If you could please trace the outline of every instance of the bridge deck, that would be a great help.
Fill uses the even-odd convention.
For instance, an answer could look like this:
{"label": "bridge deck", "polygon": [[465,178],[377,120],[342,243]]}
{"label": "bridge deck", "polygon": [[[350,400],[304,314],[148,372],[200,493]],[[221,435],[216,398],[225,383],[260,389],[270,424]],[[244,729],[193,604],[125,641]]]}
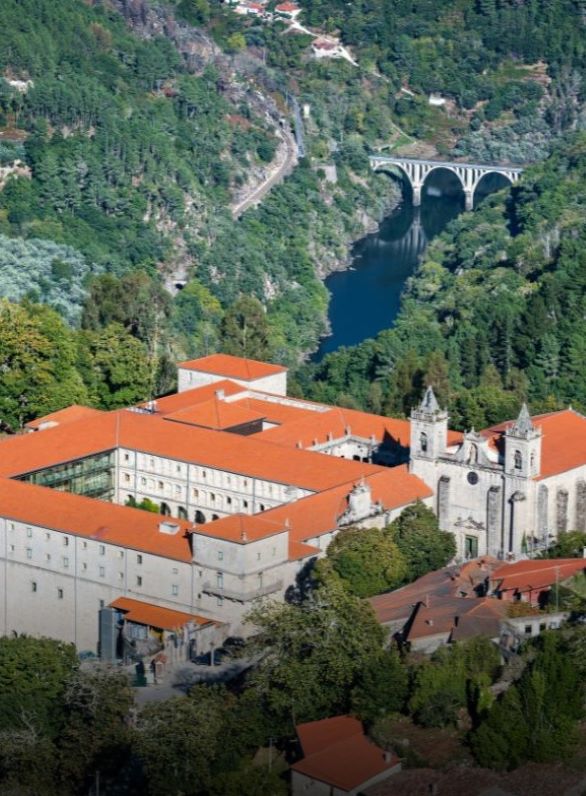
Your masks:
{"label": "bridge deck", "polygon": [[402,164],[431,166],[452,168],[457,167],[475,169],[489,169],[493,171],[499,171],[499,170],[517,173],[523,173],[523,167],[504,164],[476,163],[470,163],[457,160],[447,161],[388,156],[380,155],[371,155],[369,158],[371,162],[384,163],[401,165]]}

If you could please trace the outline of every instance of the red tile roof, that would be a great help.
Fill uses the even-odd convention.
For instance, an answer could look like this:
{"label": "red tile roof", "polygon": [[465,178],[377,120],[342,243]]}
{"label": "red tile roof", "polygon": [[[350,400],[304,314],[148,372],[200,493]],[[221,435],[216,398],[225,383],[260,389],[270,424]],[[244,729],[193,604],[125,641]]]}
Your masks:
{"label": "red tile roof", "polygon": [[[227,379],[224,379],[207,385],[204,385],[180,392],[159,398],[155,402],[155,414],[164,416],[209,400],[215,396],[220,392],[223,391],[226,397],[246,392],[246,388]],[[146,407],[150,402],[144,402],[141,406]]]}
{"label": "red tile roof", "polygon": [[368,782],[373,778],[398,765],[399,761],[396,756],[387,754],[367,738],[361,724],[358,720],[348,716],[340,716],[334,718],[298,725],[296,728],[305,757],[291,766],[292,770],[345,791],[353,790]]}
{"label": "red tile roof", "polygon": [[86,419],[104,413],[100,410],[81,405],[73,404],[73,405],[38,418],[25,424],[25,428],[36,430],[41,426],[48,423],[60,424],[61,425],[84,418]]}
{"label": "red tile roof", "polygon": [[[542,431],[541,470],[538,480],[582,466],[586,463],[586,418],[573,410],[569,409],[553,413],[532,417],[532,423]],[[492,439],[494,445],[498,445],[506,429],[512,425],[514,421],[509,421],[484,430],[482,434]]]}
{"label": "red tile roof", "polygon": [[[0,515],[11,520],[103,542],[176,560],[191,561],[191,552],[187,533],[194,527],[188,522],[128,507],[118,505],[22,482],[0,479]],[[175,534],[162,533],[159,529],[160,524],[169,522],[178,525],[180,530]]]}
{"label": "red tile roof", "polygon": [[528,592],[547,589],[557,582],[562,581],[586,569],[586,560],[581,558],[571,558],[568,559],[527,560],[506,564],[494,570],[491,576],[491,582],[498,591],[507,591]]}
{"label": "red tile roof", "polygon": [[[194,532],[199,535],[209,536],[243,544],[285,532],[287,530],[284,524],[265,518],[270,512],[266,512],[261,514],[247,515],[241,513],[235,514],[204,524],[198,524]],[[194,554],[197,558],[197,546]]]}
{"label": "red tile roof", "polygon": [[241,405],[241,402],[229,403],[215,397],[211,399],[166,415],[165,420],[219,430],[224,430],[264,419],[260,413]]}
{"label": "red tile roof", "polygon": [[499,635],[500,621],[506,614],[507,604],[494,598],[469,599],[432,596],[425,602],[419,604],[407,633],[407,640],[411,641],[437,635],[444,635],[449,639],[455,632],[459,640],[479,635],[487,635],[490,639]]}
{"label": "red tile roof", "polygon": [[125,597],[121,597],[111,602],[110,607],[123,611],[125,620],[155,628],[172,631],[180,628],[189,623],[193,623],[202,626],[208,624],[217,624],[211,620],[200,616],[162,607],[149,603]]}
{"label": "red tile roof", "polygon": [[[283,366],[222,354],[215,354],[179,363],[178,368],[204,372],[222,376],[228,379],[235,378],[246,381],[251,381],[268,376],[286,372],[287,368]],[[254,8],[254,3],[249,5]]]}

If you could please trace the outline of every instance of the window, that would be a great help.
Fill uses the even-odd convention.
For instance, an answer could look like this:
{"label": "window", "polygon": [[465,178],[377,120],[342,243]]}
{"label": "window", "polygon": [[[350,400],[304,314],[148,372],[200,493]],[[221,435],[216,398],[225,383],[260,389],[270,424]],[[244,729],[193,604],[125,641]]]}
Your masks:
{"label": "window", "polygon": [[264,504],[260,504],[260,511],[265,511],[265,506]]}
{"label": "window", "polygon": [[123,572],[119,572],[118,575],[118,579],[121,581],[125,580],[124,579],[124,574]]}
{"label": "window", "polygon": [[45,535],[46,540],[49,541],[51,537],[51,535],[48,531]]}
{"label": "window", "polygon": [[207,476],[207,474],[205,470],[202,470],[201,476],[204,480]]}
{"label": "window", "polygon": [[143,581],[142,576],[137,576],[136,581],[136,585],[140,587],[141,586]]}
{"label": "window", "polygon": [[124,552],[125,551],[121,550],[119,552],[119,558],[122,559],[124,558]]}
{"label": "window", "polygon": [[102,566],[100,566],[99,569],[99,577],[105,578],[105,568]]}
{"label": "window", "polygon": [[46,561],[49,562],[51,561],[51,554],[47,553],[46,556]]}
{"label": "window", "polygon": [[426,433],[425,432],[421,432],[419,440],[420,446],[420,452],[424,453],[427,452],[428,448],[428,438]]}
{"label": "window", "polygon": [[218,551],[218,560],[223,560],[224,556],[224,555],[223,551]]}
{"label": "window", "polygon": [[276,547],[273,547],[272,550],[272,556],[274,557],[276,554]]}
{"label": "window", "polygon": [[181,485],[176,484],[175,487],[175,492],[176,494],[180,494],[182,489]]}
{"label": "window", "polygon": [[522,469],[522,455],[520,451],[516,450],[514,454],[514,467],[517,471]]}
{"label": "window", "polygon": [[217,574],[217,587],[223,589],[224,582],[223,581],[223,573],[219,572]]}
{"label": "window", "polygon": [[155,464],[155,462],[154,458],[150,458],[150,467],[153,468],[154,468]]}
{"label": "window", "polygon": [[32,581],[31,584],[31,588],[32,592],[37,592],[37,583],[36,581]]}
{"label": "window", "polygon": [[32,528],[28,527],[27,528],[27,536],[28,538],[32,538],[33,533],[32,532]]}
{"label": "window", "polygon": [[217,599],[217,605],[218,607],[222,607],[223,605],[224,599],[222,596],[218,596]]}
{"label": "window", "polygon": [[13,553],[15,552],[15,545],[13,544],[11,544],[9,548],[10,552]]}
{"label": "window", "polygon": [[100,599],[99,602],[99,608],[102,609],[105,607],[105,601],[102,599]]}
{"label": "window", "polygon": [[84,562],[82,564],[82,571],[87,571],[87,564],[88,563]]}
{"label": "window", "polygon": [[469,449],[468,462],[470,464],[476,464],[478,460],[478,449],[476,445],[472,444]]}
{"label": "window", "polygon": [[247,500],[244,500],[243,502],[243,506],[244,508],[248,508],[249,504]]}
{"label": "window", "polygon": [[57,591],[57,595],[58,599],[63,599],[64,593],[63,589],[62,588],[58,588]]}
{"label": "window", "polygon": [[137,563],[138,565],[142,565],[143,561],[143,557],[141,554],[137,554]]}
{"label": "window", "polygon": [[15,530],[15,525],[14,523],[10,523],[10,530],[13,531]]}
{"label": "window", "polygon": [[105,554],[105,545],[99,545],[99,554],[100,556],[104,556]]}
{"label": "window", "polygon": [[177,464],[176,467],[176,471],[177,473],[181,473],[182,472],[182,468],[180,464]]}
{"label": "window", "polygon": [[64,568],[68,568],[69,566],[69,558],[66,556],[64,556],[62,560],[63,566]]}
{"label": "window", "polygon": [[68,546],[69,544],[69,537],[65,536],[63,538],[63,542],[64,546]]}
{"label": "window", "polygon": [[232,505],[232,499],[229,495],[226,499],[226,501],[228,505]]}
{"label": "window", "polygon": [[199,496],[199,490],[195,488],[192,490],[192,494],[194,498],[198,498]]}
{"label": "window", "polygon": [[243,487],[246,488],[248,487],[248,482],[245,478],[243,482]]}
{"label": "window", "polygon": [[210,493],[210,498],[211,502],[215,502],[216,498],[216,497],[215,493]]}
{"label": "window", "polygon": [[159,491],[162,491],[164,488],[164,482],[159,480],[157,484]]}
{"label": "window", "polygon": [[126,473],[124,475],[124,481],[128,483],[129,481],[130,483],[130,474]]}
{"label": "window", "polygon": [[177,575],[179,571],[178,568],[173,568],[172,570],[172,574]]}
{"label": "window", "polygon": [[532,633],[532,626],[530,625],[526,625],[524,629],[525,636],[526,635],[531,635]]}
{"label": "window", "polygon": [[147,481],[148,480],[144,477],[141,477],[140,482],[142,486],[146,485]]}
{"label": "window", "polygon": [[27,549],[26,547],[26,555],[27,559],[32,559],[32,548],[28,547]]}
{"label": "window", "polygon": [[128,453],[125,453],[124,456],[124,461],[127,462],[130,460],[130,457]]}
{"label": "window", "polygon": [[83,549],[87,549],[88,545],[87,541],[85,541],[82,543],[82,547]]}
{"label": "window", "polygon": [[174,596],[178,596],[179,592],[179,588],[177,584],[172,584],[171,591],[172,595]]}

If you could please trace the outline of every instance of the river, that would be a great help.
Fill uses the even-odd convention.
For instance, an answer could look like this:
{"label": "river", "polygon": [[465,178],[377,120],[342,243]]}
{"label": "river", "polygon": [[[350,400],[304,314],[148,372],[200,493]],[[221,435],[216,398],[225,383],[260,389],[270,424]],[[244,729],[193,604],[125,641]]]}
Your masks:
{"label": "river", "polygon": [[[341,346],[352,346],[374,336],[382,330],[392,326],[399,310],[402,290],[406,280],[413,272],[426,245],[445,228],[447,224],[464,210],[464,196],[457,178],[448,170],[437,170],[430,175],[425,185],[420,209],[412,206],[410,188],[404,189],[402,202],[381,224],[378,231],[361,239],[353,246],[351,269],[334,273],[327,278],[325,283],[331,295],[329,309],[330,335],[322,339],[320,346],[311,359],[316,362]],[[475,207],[489,193],[508,185],[507,181],[499,175],[487,175],[476,190]]]}

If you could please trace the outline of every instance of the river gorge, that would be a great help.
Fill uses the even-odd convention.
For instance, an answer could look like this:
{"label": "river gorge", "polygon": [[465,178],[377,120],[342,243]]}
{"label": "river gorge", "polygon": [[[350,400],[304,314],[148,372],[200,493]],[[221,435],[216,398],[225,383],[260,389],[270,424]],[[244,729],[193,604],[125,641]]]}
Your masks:
{"label": "river gorge", "polygon": [[[427,244],[464,210],[464,196],[457,178],[450,171],[439,169],[432,173],[426,182],[420,208],[414,208],[409,188],[404,189],[402,202],[381,224],[376,232],[363,237],[353,246],[351,265],[348,270],[335,272],[326,279],[326,285],[331,295],[329,310],[330,335],[324,338],[312,358],[315,362],[342,346],[352,346],[377,335],[381,331],[392,326],[399,310],[402,291],[407,278],[412,275]],[[507,186],[508,182],[498,175],[488,175],[479,183],[475,198],[475,208],[489,193]]]}

